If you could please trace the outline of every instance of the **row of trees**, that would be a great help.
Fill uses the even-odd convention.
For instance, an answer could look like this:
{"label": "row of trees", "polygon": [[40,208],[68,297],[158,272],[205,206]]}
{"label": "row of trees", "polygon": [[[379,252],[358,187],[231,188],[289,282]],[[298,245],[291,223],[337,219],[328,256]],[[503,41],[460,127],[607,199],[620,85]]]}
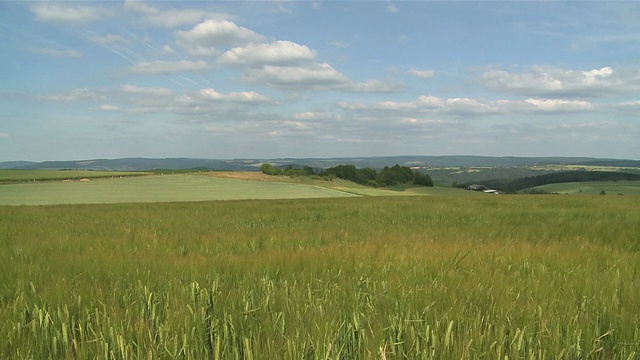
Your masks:
{"label": "row of trees", "polygon": [[317,175],[328,179],[339,178],[360,184],[374,187],[385,186],[392,186],[402,184],[411,184],[433,187],[433,182],[429,175],[414,171],[407,167],[396,164],[392,167],[385,166],[380,172],[370,168],[363,168],[359,169],[352,165],[340,165],[322,170],[316,171],[312,168],[308,166],[300,168],[293,168],[291,165],[283,169],[279,168],[265,162],[261,167],[262,172],[269,175],[306,176]]}
{"label": "row of trees", "polygon": [[[640,175],[636,174],[619,172],[591,171],[564,171],[545,174],[536,176],[520,178],[513,180],[496,180],[477,182],[484,187],[504,191],[510,193],[514,193],[520,190],[528,189],[548,184],[574,182],[607,181],[625,181],[623,180],[635,181],[640,180]],[[462,184],[461,187],[466,187],[471,184]]]}

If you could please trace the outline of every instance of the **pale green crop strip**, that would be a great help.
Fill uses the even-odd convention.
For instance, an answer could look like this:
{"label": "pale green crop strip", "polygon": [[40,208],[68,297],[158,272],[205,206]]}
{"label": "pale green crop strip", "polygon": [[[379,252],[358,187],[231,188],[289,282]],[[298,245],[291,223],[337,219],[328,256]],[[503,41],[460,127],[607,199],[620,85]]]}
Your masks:
{"label": "pale green crop strip", "polygon": [[640,241],[639,197],[486,196],[465,198],[444,196],[100,205],[0,207],[0,349],[0,358],[48,359],[159,359],[636,359],[640,351]]}
{"label": "pale green crop strip", "polygon": [[342,197],[355,196],[348,193],[315,186],[289,183],[262,182],[215,178],[202,175],[179,174],[177,175],[162,175],[97,179],[87,182],[76,181],[69,183],[57,181],[0,185],[0,205],[42,205],[65,204],[94,204],[144,202],[205,201],[212,200],[265,199],[280,199]]}

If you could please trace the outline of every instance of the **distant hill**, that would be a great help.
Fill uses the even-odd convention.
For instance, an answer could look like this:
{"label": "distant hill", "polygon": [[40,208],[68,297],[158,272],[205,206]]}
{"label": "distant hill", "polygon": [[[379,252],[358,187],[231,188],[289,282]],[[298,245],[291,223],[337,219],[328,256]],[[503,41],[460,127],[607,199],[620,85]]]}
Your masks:
{"label": "distant hill", "polygon": [[121,159],[103,159],[72,161],[48,161],[36,163],[24,163],[18,162],[12,166],[6,166],[7,163],[0,163],[0,168],[9,169],[21,169],[25,170],[32,169],[45,169],[58,170],[63,169],[82,170],[123,171],[145,171],[159,169],[165,169],[186,170],[190,169],[205,170],[254,170],[254,168],[240,164],[227,162],[222,160],[179,158],[158,159],[138,158],[123,158]]}
{"label": "distant hill", "polygon": [[614,167],[633,167],[637,168],[640,167],[640,160],[630,160],[608,159],[596,159],[594,160],[589,160],[584,162],[576,163],[575,165],[595,166]]}
{"label": "distant hill", "polygon": [[629,166],[640,167],[640,161],[636,160],[602,159],[583,157],[501,157],[479,156],[390,156],[386,157],[355,157],[333,158],[287,158],[265,159],[230,159],[226,160],[212,159],[177,158],[165,158],[161,159],[147,158],[95,159],[89,160],[30,162],[23,161],[5,162],[0,163],[0,169],[53,169],[143,171],[160,169],[191,170],[189,169],[208,170],[253,171],[258,169],[262,163],[267,162],[275,166],[284,167],[292,164],[296,167],[309,166],[316,169],[333,167],[339,165],[353,165],[360,169],[366,167],[377,169],[395,165],[414,167],[500,167],[504,168],[527,167],[538,165],[574,165]]}
{"label": "distant hill", "polygon": [[35,164],[34,162],[24,161],[12,161],[8,162],[0,162],[0,169],[14,169],[23,167]]}
{"label": "distant hill", "polygon": [[605,159],[600,159],[584,157],[505,157],[471,156],[399,156],[377,157],[356,157],[334,158],[289,158],[267,159],[261,161],[277,166],[285,166],[289,165],[308,166],[315,168],[327,168],[339,165],[353,165],[359,168],[369,167],[376,169],[380,169],[386,166],[392,166],[396,164],[403,166],[438,167],[528,167],[538,165],[566,165],[581,164],[592,161],[625,161],[627,160]]}

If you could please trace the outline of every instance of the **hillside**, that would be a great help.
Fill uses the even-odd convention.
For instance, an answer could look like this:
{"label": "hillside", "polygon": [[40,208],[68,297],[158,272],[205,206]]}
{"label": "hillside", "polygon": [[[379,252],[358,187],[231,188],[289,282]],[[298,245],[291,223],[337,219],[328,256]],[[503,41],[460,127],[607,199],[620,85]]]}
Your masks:
{"label": "hillside", "polygon": [[[564,171],[545,174],[531,177],[527,177],[514,180],[496,180],[481,182],[477,183],[488,188],[495,189],[507,192],[514,192],[539,186],[550,184],[580,182],[611,181],[636,181],[640,180],[640,175],[621,172],[597,171]],[[465,187],[472,184],[464,184]]]}
{"label": "hillside", "polygon": [[0,169],[67,169],[92,170],[145,171],[157,169],[174,169],[179,170],[190,169],[213,170],[258,170],[262,163],[267,162],[276,166],[294,165],[299,166],[309,166],[315,168],[327,168],[339,165],[353,165],[359,168],[369,167],[375,169],[381,169],[386,166],[392,166],[398,164],[402,166],[438,168],[447,167],[491,167],[512,168],[529,167],[541,165],[589,165],[606,164],[606,166],[629,166],[640,167],[640,160],[600,159],[584,157],[501,157],[479,156],[388,156],[386,157],[354,157],[332,158],[287,158],[265,159],[205,159],[183,158],[132,158],[34,162],[22,161],[0,162]]}

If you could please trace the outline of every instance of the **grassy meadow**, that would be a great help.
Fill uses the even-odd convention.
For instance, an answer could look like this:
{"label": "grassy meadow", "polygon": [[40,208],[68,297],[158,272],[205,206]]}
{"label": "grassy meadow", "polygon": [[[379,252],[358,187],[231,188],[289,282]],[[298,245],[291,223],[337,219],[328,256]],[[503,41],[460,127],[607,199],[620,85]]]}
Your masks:
{"label": "grassy meadow", "polygon": [[78,180],[82,178],[108,178],[123,177],[147,175],[151,173],[145,172],[105,171],[75,170],[10,170],[0,169],[0,184],[7,183],[14,183],[61,180]]}
{"label": "grassy meadow", "polygon": [[195,201],[253,199],[285,199],[354,196],[349,193],[311,185],[280,182],[259,182],[213,177],[200,174],[177,174],[173,175],[158,175],[93,179],[89,182],[68,182],[54,181],[0,185],[0,205],[42,205],[65,204],[92,204],[109,203]]}
{"label": "grassy meadow", "polygon": [[640,181],[607,181],[605,182],[582,182],[562,183],[550,184],[537,187],[535,188],[549,193],[570,194],[574,194],[597,195],[604,191],[605,194],[612,195],[640,195]]}
{"label": "grassy meadow", "polygon": [[86,205],[0,206],[0,359],[134,359],[638,359],[640,347],[640,197],[627,196],[440,196],[332,198]]}

